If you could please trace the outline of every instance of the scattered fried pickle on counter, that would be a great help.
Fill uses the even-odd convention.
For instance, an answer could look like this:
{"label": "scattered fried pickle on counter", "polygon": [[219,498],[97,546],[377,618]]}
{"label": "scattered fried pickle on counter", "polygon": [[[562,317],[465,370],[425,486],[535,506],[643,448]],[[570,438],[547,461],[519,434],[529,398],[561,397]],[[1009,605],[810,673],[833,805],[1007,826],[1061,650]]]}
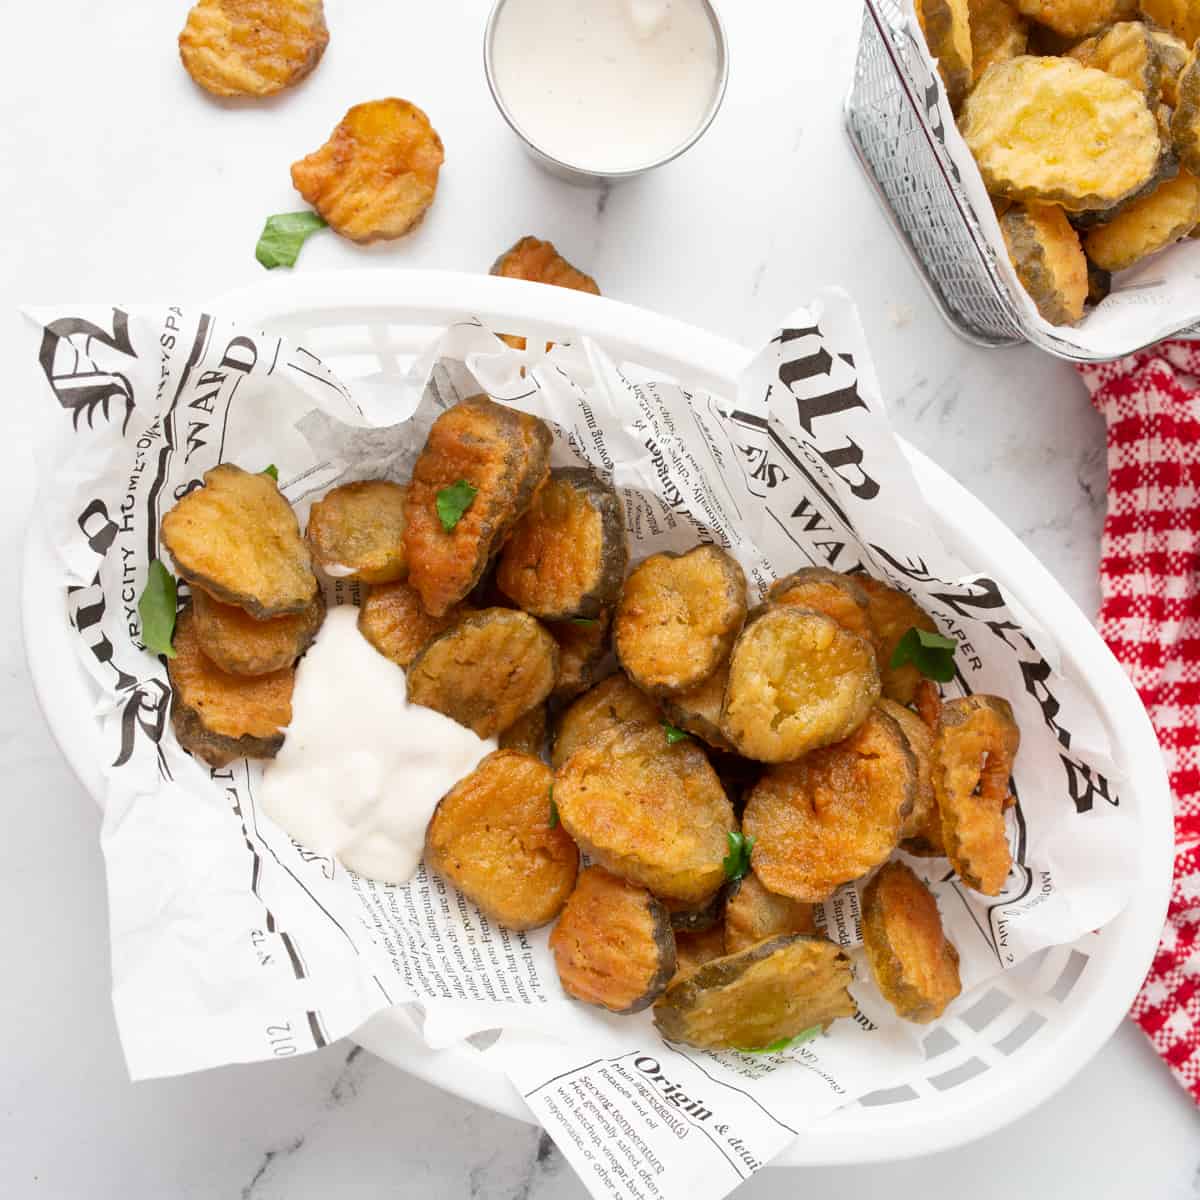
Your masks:
{"label": "scattered fried pickle on counter", "polygon": [[196,639],[204,655],[216,666],[227,673],[252,676],[268,674],[289,667],[305,652],[316,636],[324,619],[326,608],[324,595],[319,590],[302,613],[258,621],[242,608],[217,601],[197,585],[192,590],[192,610]]}
{"label": "scattered fried pickle on counter", "polygon": [[[552,243],[526,235],[496,259],[489,271],[492,275],[541,283],[600,295],[600,289],[595,280],[575,267],[559,254]],[[501,339],[516,350],[526,349],[526,338],[502,333]],[[547,343],[547,351],[553,343]]]}
{"label": "scattered fried pickle on counter", "polygon": [[306,536],[317,564],[328,577],[336,579],[352,579],[371,584],[383,584],[403,579],[408,572],[404,536],[407,487],[385,480],[364,480],[335,487],[311,507]]}

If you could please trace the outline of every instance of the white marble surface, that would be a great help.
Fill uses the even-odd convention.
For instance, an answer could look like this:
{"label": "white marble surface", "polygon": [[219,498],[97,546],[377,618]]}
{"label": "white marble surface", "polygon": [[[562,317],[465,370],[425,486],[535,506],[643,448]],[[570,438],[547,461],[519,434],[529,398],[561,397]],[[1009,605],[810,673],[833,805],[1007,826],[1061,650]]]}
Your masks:
{"label": "white marble surface", "polygon": [[[421,229],[402,243],[358,249],[324,233],[306,247],[299,268],[428,266],[477,271],[527,231],[551,238],[613,295],[751,341],[818,285],[839,282],[857,298],[898,429],[990,504],[1091,612],[1105,479],[1102,426],[1069,368],[1029,350],[983,352],[958,341],[942,326],[858,173],[840,130],[840,108],[858,30],[855,0],[818,6],[773,0],[725,5],[733,69],[726,107],[704,142],[676,165],[608,192],[577,190],[536,171],[491,108],[479,62],[485,0],[326,0],[333,43],[319,71],[295,93],[258,106],[210,101],[188,83],[174,53],[186,2],[114,6],[62,0],[15,9],[6,25],[6,83],[0,103],[0,260],[6,309],[0,347],[10,365],[19,339],[17,303],[67,299],[200,301],[262,277],[252,249],[265,214],[298,208],[287,165],[322,141],[348,104],[382,94],[404,94],[426,107],[447,145],[439,199]],[[344,1043],[304,1059],[130,1086],[109,1011],[104,889],[95,810],[54,748],[29,690],[12,586],[0,594],[0,759],[7,785],[7,825],[0,843],[0,935],[5,967],[0,1003],[0,1193],[13,1196],[142,1197],[477,1196],[492,1200],[584,1195],[538,1132],[444,1096]],[[828,1196],[960,1197],[1057,1196],[1200,1197],[1200,1116],[1133,1028],[1126,1027],[1058,1096],[1005,1132],[935,1158],[873,1167],[762,1172],[742,1194],[779,1200],[806,1188]],[[11,459],[0,479],[0,545],[13,575],[37,473],[31,453],[53,417],[26,358],[3,404],[0,432]]]}

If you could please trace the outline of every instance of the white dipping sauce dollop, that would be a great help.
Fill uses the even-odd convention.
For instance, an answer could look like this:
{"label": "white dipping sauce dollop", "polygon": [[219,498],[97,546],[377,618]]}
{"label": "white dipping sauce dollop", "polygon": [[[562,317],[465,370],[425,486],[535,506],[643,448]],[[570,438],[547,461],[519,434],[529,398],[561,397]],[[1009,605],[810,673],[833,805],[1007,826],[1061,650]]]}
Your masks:
{"label": "white dipping sauce dollop", "polygon": [[308,849],[335,857],[347,868],[374,880],[401,884],[411,878],[421,858],[426,827],[438,800],[496,747],[495,739],[485,739],[430,708],[407,704],[405,672],[374,649],[357,629],[357,609],[345,605],[330,610],[314,643],[298,666],[292,706],[293,714],[280,754],[266,766],[261,793],[264,810],[286,833]]}
{"label": "white dipping sauce dollop", "polygon": [[718,41],[702,0],[507,0],[497,19],[492,46],[493,75],[499,95],[526,137],[551,157],[587,171],[628,171],[658,161],[688,140],[700,124],[713,99],[718,77]]}

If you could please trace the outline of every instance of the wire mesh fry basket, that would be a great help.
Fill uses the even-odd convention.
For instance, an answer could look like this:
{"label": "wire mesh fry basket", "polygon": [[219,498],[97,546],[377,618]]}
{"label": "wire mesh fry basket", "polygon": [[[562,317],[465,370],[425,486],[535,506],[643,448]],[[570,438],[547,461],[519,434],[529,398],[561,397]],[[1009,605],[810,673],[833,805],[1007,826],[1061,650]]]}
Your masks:
{"label": "wire mesh fry basket", "polygon": [[[846,128],[853,146],[899,236],[945,319],[962,338],[986,347],[1011,346],[1027,341],[1058,357],[1075,361],[1101,361],[1127,354],[1139,347],[1114,346],[1111,352],[1087,350],[1034,324],[1011,293],[946,145],[937,98],[941,80],[929,69],[925,55],[906,30],[899,0],[864,0],[863,23],[852,86],[845,105]],[[1200,322],[1185,318],[1174,336],[1200,338]]]}

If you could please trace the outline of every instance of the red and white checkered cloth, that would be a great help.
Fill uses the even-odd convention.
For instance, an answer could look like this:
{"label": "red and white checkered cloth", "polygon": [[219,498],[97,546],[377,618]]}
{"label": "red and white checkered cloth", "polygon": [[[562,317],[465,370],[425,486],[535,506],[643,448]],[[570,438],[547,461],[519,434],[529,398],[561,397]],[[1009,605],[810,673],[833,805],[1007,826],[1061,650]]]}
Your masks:
{"label": "red and white checkered cloth", "polygon": [[1130,1013],[1195,1100],[1200,1103],[1200,343],[1167,342],[1117,362],[1079,367],[1094,404],[1107,421],[1108,505],[1101,546],[1099,631],[1128,672],[1150,715],[1165,757],[1175,801],[1176,855],[1174,885],[1168,918],[1154,963]]}

